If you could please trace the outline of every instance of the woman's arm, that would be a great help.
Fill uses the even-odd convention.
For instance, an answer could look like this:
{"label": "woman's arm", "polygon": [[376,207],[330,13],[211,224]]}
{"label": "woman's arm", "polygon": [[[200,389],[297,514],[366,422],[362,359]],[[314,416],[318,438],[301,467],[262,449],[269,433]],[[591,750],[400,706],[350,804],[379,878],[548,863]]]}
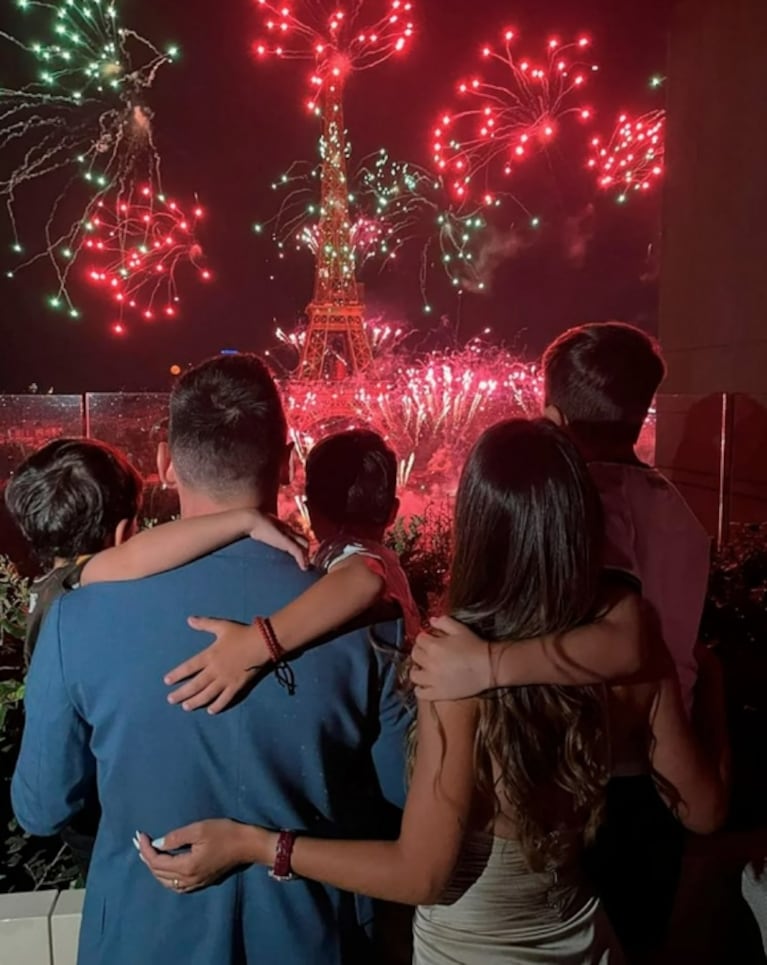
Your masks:
{"label": "woman's arm", "polygon": [[471,696],[496,688],[541,684],[581,686],[631,677],[640,671],[644,657],[644,638],[640,597],[631,591],[621,590],[603,616],[594,622],[559,635],[550,635],[522,641],[487,644],[462,624],[445,616],[431,622],[440,635],[423,634],[418,637],[413,653],[413,668],[411,676],[420,700],[453,700]]}
{"label": "woman's arm", "polygon": [[[342,889],[402,904],[428,904],[437,901],[446,888],[459,855],[471,808],[474,783],[474,739],[477,711],[476,702],[419,705],[417,752],[413,777],[404,812],[401,833],[397,841],[343,841],[298,837],[291,862],[295,874]],[[171,888],[175,880],[182,890],[192,890],[209,884],[236,865],[254,863],[273,866],[277,833],[230,822],[200,822],[165,836],[158,844],[164,852],[191,845],[190,853],[175,856],[157,852],[144,834],[139,840],[142,858],[161,883]]]}
{"label": "woman's arm", "polygon": [[[477,708],[473,701],[467,704],[445,703],[432,706],[419,704],[417,753],[414,773],[405,808],[400,837],[396,842],[338,842],[299,837],[294,850],[293,866],[296,873],[342,889],[397,903],[416,905],[435,903],[447,887],[458,857],[470,814],[474,783],[474,742]],[[260,863],[273,864],[275,842],[271,841],[265,853],[260,848],[256,856]]]}
{"label": "woman's arm", "polygon": [[96,554],[85,565],[81,579],[81,585],[139,579],[178,567],[248,535],[292,555],[302,568],[306,569],[306,547],[290,536],[270,517],[255,510],[242,509],[178,520],[143,531],[119,546],[111,547]]}
{"label": "woman's arm", "polygon": [[720,734],[715,747],[705,748],[696,738],[684,709],[678,680],[675,671],[671,670],[660,680],[657,694],[650,716],[652,739],[650,758],[653,769],[658,776],[658,790],[683,824],[690,830],[704,834],[717,830],[726,820],[729,797],[729,756],[723,752]]}
{"label": "woman's arm", "polygon": [[[212,634],[217,638],[210,646],[174,669],[164,678],[167,685],[172,686],[187,681],[168,697],[171,704],[181,704],[185,710],[195,710],[207,706],[213,715],[226,708],[233,698],[252,678],[258,669],[270,661],[269,650],[258,628],[224,620],[194,617],[189,622],[194,629]],[[361,556],[353,556],[341,563],[292,602],[271,617],[271,622],[281,647],[289,653],[340,627],[367,610],[377,601],[383,588],[383,579],[370,569]]]}

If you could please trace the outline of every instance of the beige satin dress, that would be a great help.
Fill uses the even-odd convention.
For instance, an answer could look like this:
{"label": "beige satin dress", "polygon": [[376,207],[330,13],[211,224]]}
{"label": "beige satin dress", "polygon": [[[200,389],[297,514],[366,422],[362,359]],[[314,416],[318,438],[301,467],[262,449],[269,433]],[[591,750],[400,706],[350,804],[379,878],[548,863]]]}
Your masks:
{"label": "beige satin dress", "polygon": [[468,835],[449,890],[438,905],[417,908],[414,921],[414,965],[622,965],[624,959],[599,900],[575,868],[569,871],[536,873],[529,870],[517,842],[477,832]]}

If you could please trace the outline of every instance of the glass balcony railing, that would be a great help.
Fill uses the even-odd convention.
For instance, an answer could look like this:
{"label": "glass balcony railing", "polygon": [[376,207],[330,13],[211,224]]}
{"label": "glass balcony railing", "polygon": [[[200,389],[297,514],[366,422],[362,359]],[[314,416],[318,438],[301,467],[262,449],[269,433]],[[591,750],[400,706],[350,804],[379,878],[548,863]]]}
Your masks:
{"label": "glass balcony railing", "polygon": [[[648,461],[654,458],[658,466],[670,476],[711,534],[725,538],[731,524],[767,520],[767,396],[756,396],[714,394],[707,396],[660,395],[657,400],[657,422],[649,420],[640,440],[640,456]],[[168,398],[166,394],[134,393],[91,393],[84,396],[37,395],[0,396],[0,486],[8,479],[17,465],[33,451],[52,439],[63,436],[85,436],[100,439],[121,448],[146,479],[144,515],[148,519],[164,518],[174,510],[174,499],[160,487],[156,467],[156,450],[165,433]],[[9,538],[7,522],[0,521],[0,552]]]}

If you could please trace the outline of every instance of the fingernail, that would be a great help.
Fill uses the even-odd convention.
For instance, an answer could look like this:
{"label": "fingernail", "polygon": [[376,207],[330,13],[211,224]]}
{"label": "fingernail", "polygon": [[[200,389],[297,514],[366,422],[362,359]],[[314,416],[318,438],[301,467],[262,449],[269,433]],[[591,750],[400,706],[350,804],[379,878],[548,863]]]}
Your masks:
{"label": "fingernail", "polygon": [[140,846],[139,842],[135,837],[133,840],[132,838],[132,843],[135,849],[140,852]]}
{"label": "fingernail", "polygon": [[165,840],[164,836],[151,841],[151,843],[153,848],[157,850],[163,850],[165,845]]}

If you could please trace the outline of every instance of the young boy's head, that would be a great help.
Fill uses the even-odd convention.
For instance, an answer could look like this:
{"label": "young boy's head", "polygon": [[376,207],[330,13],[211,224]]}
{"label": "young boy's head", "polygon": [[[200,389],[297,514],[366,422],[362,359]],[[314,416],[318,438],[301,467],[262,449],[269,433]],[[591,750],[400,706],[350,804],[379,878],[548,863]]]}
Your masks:
{"label": "young boy's head", "polygon": [[546,416],[567,427],[582,448],[604,452],[624,452],[636,444],[652,401],[667,371],[656,341],[636,327],[618,322],[583,324],[571,329],[556,339],[546,351],[543,358]]}
{"label": "young boy's head", "polygon": [[393,522],[399,505],[396,497],[397,465],[395,454],[377,433],[365,430],[352,430],[328,437],[311,450],[306,465],[306,491],[307,507],[315,534],[321,542],[343,531],[380,541],[386,528]]}
{"label": "young boy's head", "polygon": [[141,476],[119,451],[101,442],[83,439],[59,439],[43,447],[22,463],[6,486],[5,497],[8,510],[38,558],[46,564],[95,553],[128,536],[139,511],[143,482]]}

